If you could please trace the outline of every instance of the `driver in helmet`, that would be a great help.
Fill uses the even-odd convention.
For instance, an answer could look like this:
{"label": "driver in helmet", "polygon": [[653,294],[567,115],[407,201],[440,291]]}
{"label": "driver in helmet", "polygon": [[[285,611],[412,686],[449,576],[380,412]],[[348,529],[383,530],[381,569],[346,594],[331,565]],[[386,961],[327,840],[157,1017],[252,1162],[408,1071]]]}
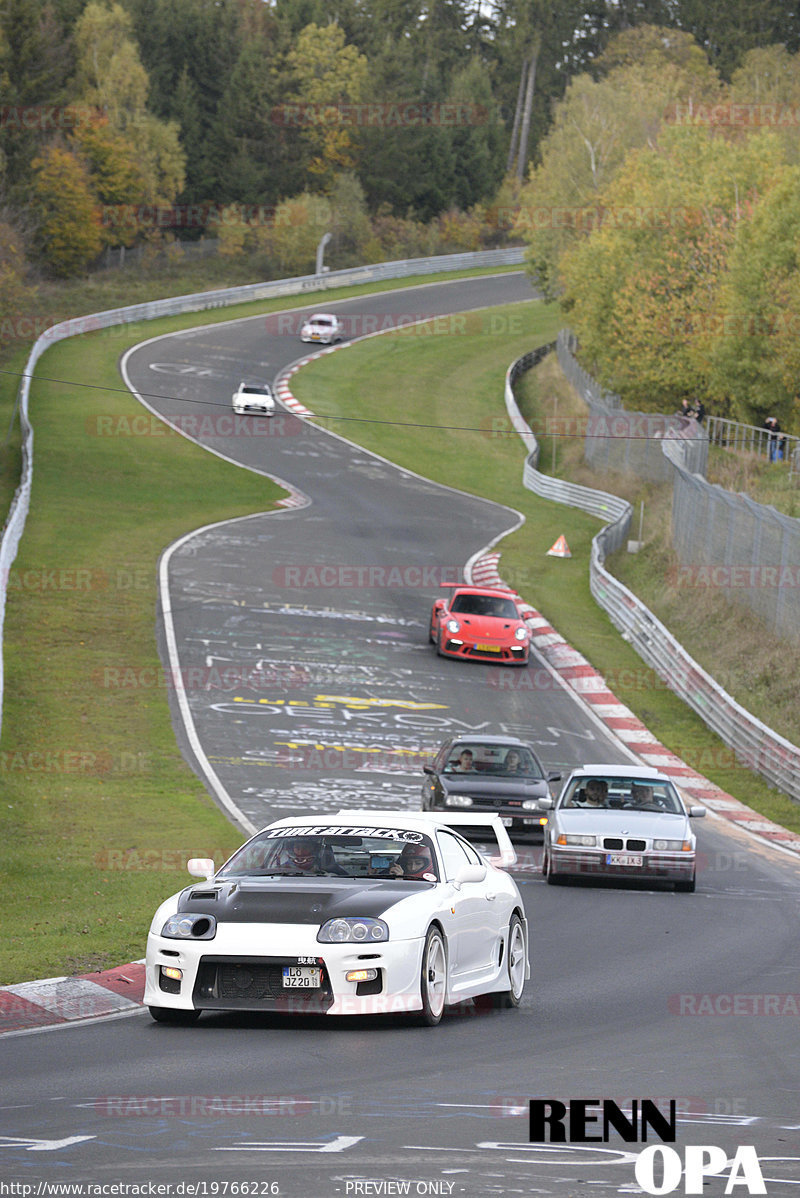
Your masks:
{"label": "driver in helmet", "polygon": [[310,837],[296,837],[288,840],[282,849],[280,860],[281,867],[291,873],[308,874],[315,874],[324,872],[320,863],[320,847],[317,839]]}
{"label": "driver in helmet", "polygon": [[393,877],[401,877],[406,879],[435,880],[435,870],[430,848],[425,843],[406,843],[398,858],[387,870],[387,875]]}

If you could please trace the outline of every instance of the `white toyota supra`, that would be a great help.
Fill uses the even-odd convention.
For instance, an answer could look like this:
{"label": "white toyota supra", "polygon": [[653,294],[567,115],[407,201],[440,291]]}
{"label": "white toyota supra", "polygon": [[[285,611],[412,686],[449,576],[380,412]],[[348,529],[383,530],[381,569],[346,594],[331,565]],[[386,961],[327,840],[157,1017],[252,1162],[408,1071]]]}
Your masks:
{"label": "white toyota supra", "polygon": [[[437,1025],[447,1005],[473,998],[478,1006],[518,1007],[529,971],[527,923],[518,887],[502,866],[512,865],[517,857],[498,816],[395,811],[341,811],[334,815],[280,819],[254,835],[216,873],[211,859],[192,859],[186,868],[199,879],[161,904],[153,919],[147,942],[145,1004],[158,1022],[189,1023],[204,1010],[233,1010],[340,1015],[415,1013],[422,1023]],[[481,843],[481,852],[459,832],[459,827]]]}

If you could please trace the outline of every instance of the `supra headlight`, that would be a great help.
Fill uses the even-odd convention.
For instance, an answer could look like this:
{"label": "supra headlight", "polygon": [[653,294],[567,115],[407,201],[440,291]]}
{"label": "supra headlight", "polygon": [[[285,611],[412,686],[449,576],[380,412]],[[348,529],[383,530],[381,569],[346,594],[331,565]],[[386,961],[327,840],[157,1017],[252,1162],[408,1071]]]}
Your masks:
{"label": "supra headlight", "polygon": [[161,935],[168,938],[183,939],[198,939],[209,940],[214,938],[216,930],[216,920],[214,916],[198,913],[188,913],[184,912],[174,914],[167,919],[161,931]]}
{"label": "supra headlight", "polygon": [[470,796],[454,794],[445,796],[445,805],[451,807],[469,807],[473,805],[473,800]]}
{"label": "supra headlight", "polygon": [[556,843],[559,845],[574,845],[584,847],[596,847],[597,840],[596,836],[590,835],[566,834],[561,834],[557,839]]}
{"label": "supra headlight", "polygon": [[691,842],[671,839],[658,839],[653,841],[653,848],[662,851],[691,851]]}
{"label": "supra headlight", "polygon": [[515,638],[520,641],[524,641],[528,639],[528,632],[526,628],[519,626],[515,631]]}
{"label": "supra headlight", "polygon": [[449,632],[454,634],[460,632],[460,625],[458,621],[452,619],[447,621],[446,627]]}
{"label": "supra headlight", "polygon": [[368,942],[372,943],[389,940],[389,931],[388,926],[383,920],[370,918],[333,918],[322,925],[317,935],[317,941],[323,943]]}

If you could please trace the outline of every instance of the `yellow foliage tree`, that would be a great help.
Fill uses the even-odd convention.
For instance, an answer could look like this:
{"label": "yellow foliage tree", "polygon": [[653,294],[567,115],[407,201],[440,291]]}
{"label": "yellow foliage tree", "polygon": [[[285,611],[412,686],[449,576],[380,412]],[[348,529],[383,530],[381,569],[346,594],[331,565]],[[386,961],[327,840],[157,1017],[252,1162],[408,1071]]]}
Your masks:
{"label": "yellow foliage tree", "polygon": [[90,184],[88,173],[81,161],[67,149],[54,144],[47,147],[32,163],[34,174],[32,194],[32,207],[37,219],[35,242],[37,253],[54,274],[65,277],[81,273],[98,255],[103,245],[100,214]]}

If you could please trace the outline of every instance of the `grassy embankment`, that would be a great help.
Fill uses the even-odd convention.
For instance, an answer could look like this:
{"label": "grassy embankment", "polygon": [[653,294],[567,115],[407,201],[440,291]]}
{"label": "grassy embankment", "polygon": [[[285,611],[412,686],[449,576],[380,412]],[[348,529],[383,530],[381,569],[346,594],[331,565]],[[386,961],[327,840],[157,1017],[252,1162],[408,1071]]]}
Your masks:
{"label": "grassy embankment", "polygon": [[[84,335],[51,348],[39,363],[30,406],[36,434],[32,505],[19,555],[11,571],[5,631],[5,689],[0,761],[0,852],[5,888],[0,984],[112,966],[142,955],[147,926],[158,901],[186,882],[185,859],[192,855],[226,856],[241,840],[184,762],[175,744],[154,636],[156,564],[160,551],[183,533],[211,522],[269,509],[284,492],[268,480],[223,462],[178,436],[97,436],[93,416],[138,416],[143,410],[123,388],[116,362],[127,346],[165,331],[221,321],[219,310]],[[18,456],[13,443],[3,461],[3,496],[6,508],[18,479]],[[0,423],[9,428],[17,379],[4,372],[0,389]],[[308,300],[302,296],[226,310],[226,318],[277,310]],[[4,371],[22,370],[27,350],[5,358]],[[325,294],[327,300],[365,292],[353,288]]]}
{"label": "grassy embankment", "polygon": [[[557,310],[539,305],[493,310],[490,315],[469,317],[459,335],[413,332],[385,336],[346,350],[346,366],[340,353],[311,364],[294,377],[293,390],[332,429],[405,466],[436,480],[514,506],[526,515],[526,525],[502,542],[501,573],[605,676],[620,700],[631,708],[667,746],[725,790],[788,827],[800,831],[800,808],[734,761],[731,751],[668,689],[623,640],[590,595],[588,577],[589,546],[600,522],[574,509],[537,498],[521,486],[523,454],[519,437],[507,431],[502,395],[504,372],[512,359],[554,335],[559,323]],[[558,393],[558,417],[583,416],[586,412],[551,358],[522,382],[521,401],[532,426],[542,428]],[[651,488],[635,478],[593,474],[582,465],[580,438],[562,438],[555,449],[558,472],[584,484],[647,501],[646,535],[652,536]],[[649,604],[654,591],[663,590],[671,563],[656,550],[633,557],[619,555],[631,585]],[[721,627],[715,610],[696,622],[713,665],[715,637]],[[760,664],[764,650],[763,632],[754,632],[743,655]],[[548,558],[547,550],[563,532],[572,551],[572,559]],[[792,720],[797,709],[778,692],[776,711]],[[673,620],[671,630],[691,648],[688,626]],[[517,337],[501,333],[503,313],[510,328],[524,325],[525,333]],[[542,468],[547,471],[552,439],[544,436]],[[454,546],[458,546],[458,528],[453,529]],[[648,577],[651,586],[638,587]]]}

